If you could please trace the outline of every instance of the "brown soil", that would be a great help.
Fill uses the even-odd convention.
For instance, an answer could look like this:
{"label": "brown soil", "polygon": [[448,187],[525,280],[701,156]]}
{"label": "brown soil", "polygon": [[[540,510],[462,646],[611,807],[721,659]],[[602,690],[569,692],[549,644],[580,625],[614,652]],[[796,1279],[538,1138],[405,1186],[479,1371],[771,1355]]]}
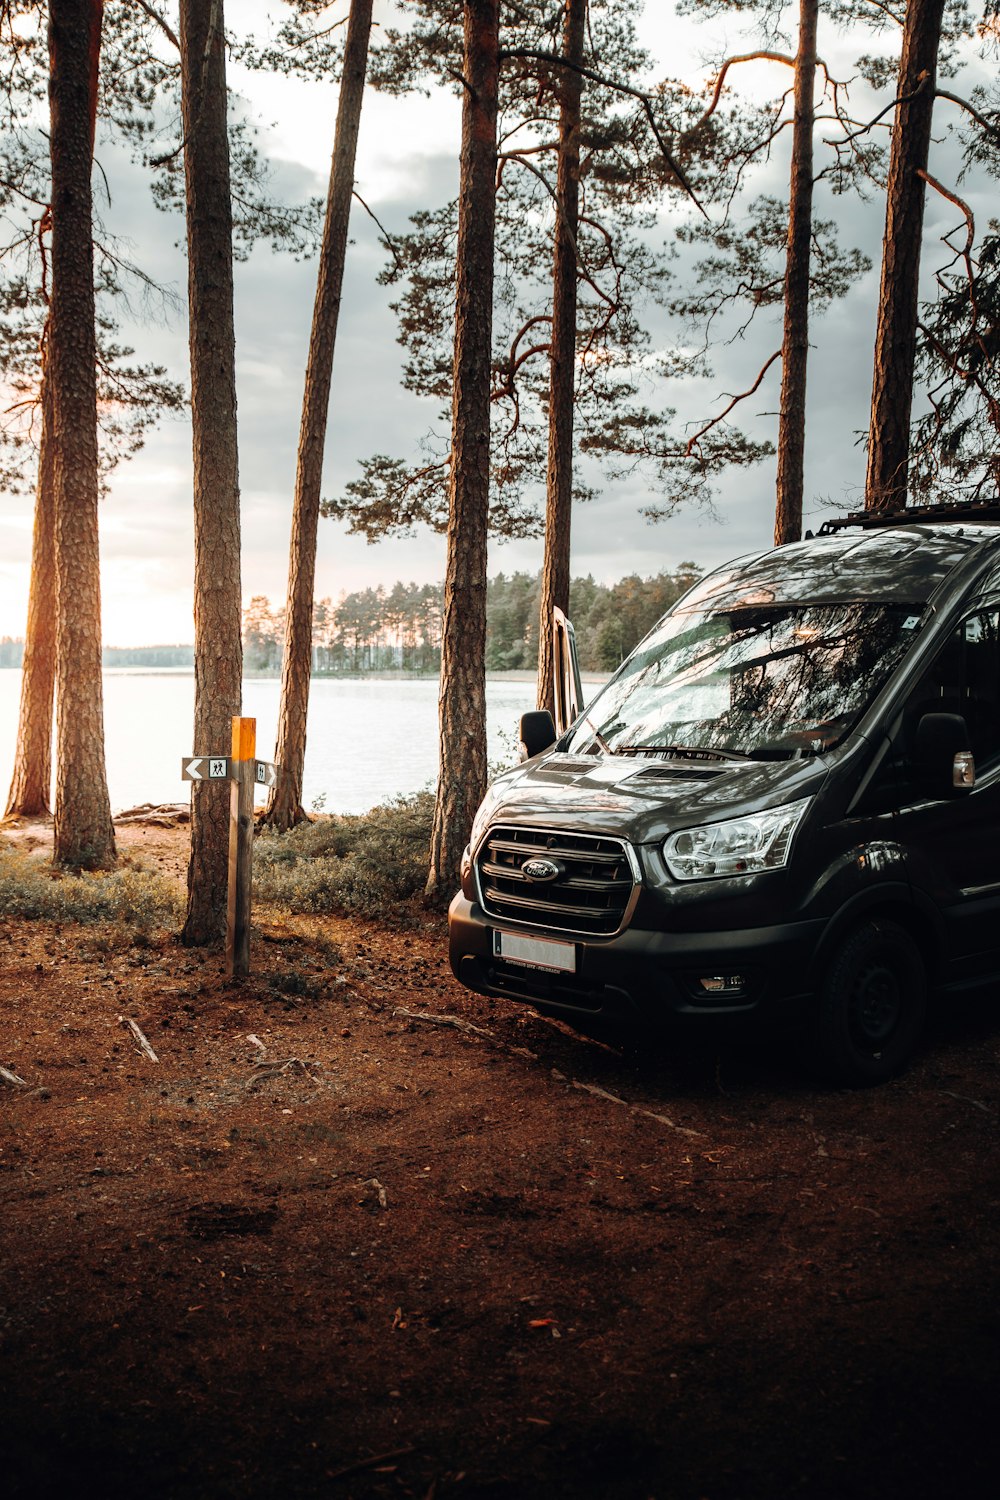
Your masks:
{"label": "brown soil", "polygon": [[[333,918],[280,920],[259,912],[250,980],[227,985],[218,956],[167,945],[120,949],[92,929],[0,923],[0,1063],[25,1082],[0,1085],[0,1482],[9,1496],[203,1497],[436,1497],[754,1500],[758,1497],[977,1496],[993,1492],[998,1464],[997,1162],[999,1025],[985,996],[949,1015],[905,1078],[873,1092],[822,1092],[767,1052],[666,1052],[637,1059],[580,1038],[528,1011],[471,997],[449,977],[441,919],[404,931]],[[186,831],[139,822],[120,828],[121,845],[181,877]],[[145,1057],[120,1017],[136,1021],[159,1059]],[[44,829],[19,834],[44,850]]]}

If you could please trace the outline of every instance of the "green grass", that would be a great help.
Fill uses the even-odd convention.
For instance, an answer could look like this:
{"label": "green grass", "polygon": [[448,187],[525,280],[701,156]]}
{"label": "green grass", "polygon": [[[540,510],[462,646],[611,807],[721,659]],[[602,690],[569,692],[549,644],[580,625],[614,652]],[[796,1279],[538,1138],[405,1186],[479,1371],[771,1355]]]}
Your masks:
{"label": "green grass", "polygon": [[130,935],[149,933],[176,925],[181,919],[184,903],[182,894],[174,882],[160,875],[128,867],[104,873],[64,874],[49,863],[15,850],[0,848],[0,917],[86,924],[114,924]]}
{"label": "green grass", "polygon": [[413,899],[423,891],[427,876],[435,795],[424,791],[384,803],[365,814],[325,816],[280,835],[264,829],[256,840],[254,852],[254,896],[297,913],[325,914],[338,911],[375,917],[383,921],[408,920],[413,914]]}

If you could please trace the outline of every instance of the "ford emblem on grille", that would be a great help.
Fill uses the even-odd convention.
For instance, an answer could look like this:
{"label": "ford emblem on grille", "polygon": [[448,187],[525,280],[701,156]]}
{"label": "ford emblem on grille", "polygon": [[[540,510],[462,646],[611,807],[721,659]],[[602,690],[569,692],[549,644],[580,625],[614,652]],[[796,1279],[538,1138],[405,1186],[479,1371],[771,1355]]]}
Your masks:
{"label": "ford emblem on grille", "polygon": [[557,879],[562,872],[560,865],[553,861],[542,857],[531,857],[521,865],[521,871],[528,881],[535,883],[549,883]]}

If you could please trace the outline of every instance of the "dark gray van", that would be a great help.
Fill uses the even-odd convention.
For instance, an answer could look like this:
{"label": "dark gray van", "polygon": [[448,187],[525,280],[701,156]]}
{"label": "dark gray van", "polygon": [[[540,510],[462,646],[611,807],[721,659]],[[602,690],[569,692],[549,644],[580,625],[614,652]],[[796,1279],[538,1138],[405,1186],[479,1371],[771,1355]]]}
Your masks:
{"label": "dark gray van", "polygon": [[586,1030],[743,1017],[805,1033],[829,1078],[852,1085],[880,1082],[902,1068],[921,1036],[929,991],[946,992],[1000,975],[1000,532],[993,511],[904,512],[892,521],[866,515],[826,524],[819,536],[736,561],[700,580],[663,618],[583,712],[569,625],[563,627],[558,725],[544,712],[521,720],[526,762],[496,779],[477,814],[449,924],[453,972],[471,990],[530,1003]]}

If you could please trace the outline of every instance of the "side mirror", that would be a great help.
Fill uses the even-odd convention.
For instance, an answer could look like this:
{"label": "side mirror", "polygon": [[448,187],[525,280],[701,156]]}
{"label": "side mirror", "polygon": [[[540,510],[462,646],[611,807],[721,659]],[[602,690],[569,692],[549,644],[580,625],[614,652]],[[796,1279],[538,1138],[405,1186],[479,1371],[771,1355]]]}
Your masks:
{"label": "side mirror", "polygon": [[914,745],[914,763],[921,784],[929,794],[938,797],[972,790],[975,784],[975,763],[969,744],[969,734],[963,715],[944,713],[926,713],[918,721]]}
{"label": "side mirror", "polygon": [[556,742],[556,734],[554,722],[548,710],[528,712],[521,716],[519,723],[519,735],[522,760],[529,759],[551,747]]}

